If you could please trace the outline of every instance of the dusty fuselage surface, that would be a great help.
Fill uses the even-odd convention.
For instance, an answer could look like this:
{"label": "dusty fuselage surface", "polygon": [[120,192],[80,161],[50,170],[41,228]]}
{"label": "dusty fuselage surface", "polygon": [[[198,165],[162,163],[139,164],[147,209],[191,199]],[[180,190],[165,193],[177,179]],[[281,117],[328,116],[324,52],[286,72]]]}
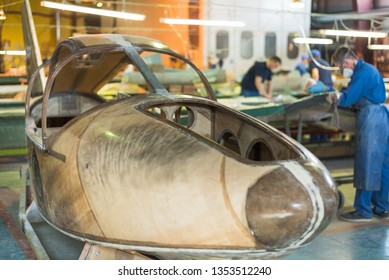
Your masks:
{"label": "dusty fuselage surface", "polygon": [[[216,102],[210,86],[200,72],[203,87],[190,95],[170,94],[140,57],[143,51],[175,55],[161,43],[149,39],[117,35],[96,35],[69,39],[60,44],[49,63],[50,67],[48,80],[40,99],[26,102],[26,129],[28,144],[30,169],[35,200],[39,210],[46,221],[59,230],[77,239],[114,248],[134,250],[163,259],[210,258],[271,258],[284,255],[308,243],[326,228],[336,213],[338,202],[336,186],[328,171],[313,155],[298,143],[268,125]],[[96,91],[127,64],[133,65],[145,78],[150,92],[134,96],[126,95],[108,102],[97,96]]]}

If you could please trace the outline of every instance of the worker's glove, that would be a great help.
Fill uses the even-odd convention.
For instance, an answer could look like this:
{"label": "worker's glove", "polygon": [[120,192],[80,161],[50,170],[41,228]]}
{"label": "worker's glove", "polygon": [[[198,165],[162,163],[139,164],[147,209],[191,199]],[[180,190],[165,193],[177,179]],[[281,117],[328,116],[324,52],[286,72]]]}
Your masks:
{"label": "worker's glove", "polygon": [[337,102],[340,97],[341,93],[337,91],[333,91],[335,92],[329,92],[327,98],[326,96],[327,102],[328,102],[332,105],[335,105],[336,107]]}

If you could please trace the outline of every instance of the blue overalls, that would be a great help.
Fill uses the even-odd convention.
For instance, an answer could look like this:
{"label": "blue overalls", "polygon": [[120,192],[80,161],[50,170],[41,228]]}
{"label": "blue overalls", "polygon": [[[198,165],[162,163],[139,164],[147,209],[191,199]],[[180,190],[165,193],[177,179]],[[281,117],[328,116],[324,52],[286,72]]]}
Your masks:
{"label": "blue overalls", "polygon": [[365,98],[361,98],[355,103],[357,110],[357,125],[356,144],[354,168],[354,185],[356,189],[356,195],[354,203],[354,207],[358,213],[368,218],[374,216],[371,207],[372,205],[375,212],[380,213],[387,212],[389,208],[389,204],[388,200],[389,194],[389,164],[388,160],[389,142],[389,112],[386,106],[379,104],[374,104]]}
{"label": "blue overalls", "polygon": [[385,100],[386,96],[386,92],[382,76],[374,66],[359,59],[355,66],[353,75],[347,89],[342,90],[342,94],[338,102],[339,106],[347,106],[354,105],[357,109],[357,125],[354,170],[354,186],[356,189],[356,194],[354,202],[354,208],[359,214],[370,219],[373,215],[372,206],[375,213],[381,214],[389,210],[389,164],[388,160],[389,140],[389,112],[386,106],[382,104]]}

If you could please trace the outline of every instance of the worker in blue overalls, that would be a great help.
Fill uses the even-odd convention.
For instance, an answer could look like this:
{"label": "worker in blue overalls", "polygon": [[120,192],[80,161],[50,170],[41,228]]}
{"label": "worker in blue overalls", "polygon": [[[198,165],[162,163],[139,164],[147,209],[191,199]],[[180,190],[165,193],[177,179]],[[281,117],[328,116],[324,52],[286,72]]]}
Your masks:
{"label": "worker in blue overalls", "polygon": [[[339,219],[352,222],[366,222],[371,221],[372,217],[383,218],[389,218],[389,164],[388,160],[389,140],[389,112],[386,106],[383,104],[386,98],[386,92],[382,77],[378,70],[372,65],[365,62],[357,57],[349,47],[341,46],[335,52],[332,58],[333,63],[341,68],[345,78],[351,78],[349,83],[347,89],[341,91],[337,102],[338,106],[349,106],[354,105],[357,111],[357,123],[354,170],[354,186],[356,189],[354,204],[355,211],[347,213],[340,214]],[[337,93],[332,93],[331,98],[333,102]]]}

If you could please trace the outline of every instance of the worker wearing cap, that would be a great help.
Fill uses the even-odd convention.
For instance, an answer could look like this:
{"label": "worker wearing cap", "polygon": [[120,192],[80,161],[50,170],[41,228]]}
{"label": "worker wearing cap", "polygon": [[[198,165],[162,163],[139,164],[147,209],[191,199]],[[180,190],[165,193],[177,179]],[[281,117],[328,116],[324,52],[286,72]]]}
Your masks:
{"label": "worker wearing cap", "polygon": [[319,50],[315,49],[313,49],[311,53],[314,59],[310,59],[309,66],[309,71],[311,75],[312,78],[317,81],[321,81],[324,85],[330,88],[332,88],[333,84],[332,79],[332,74],[330,70],[324,69],[320,66],[328,67],[330,66],[328,62],[321,58],[321,54]]}
{"label": "worker wearing cap", "polygon": [[307,70],[309,63],[309,56],[305,54],[301,56],[301,61],[296,65],[295,70],[298,70],[301,76],[303,76],[306,72],[307,74]]}
{"label": "worker wearing cap", "polygon": [[[356,189],[354,204],[355,211],[341,214],[339,218],[346,221],[355,222],[365,222],[370,221],[373,216],[386,219],[389,218],[389,129],[389,109],[383,104],[386,97],[386,92],[382,76],[374,66],[365,62],[357,57],[353,51],[348,47],[342,46],[337,49],[333,56],[333,64],[341,69],[345,78],[351,78],[347,88],[342,91],[337,102],[338,106],[355,106],[357,111],[356,118],[356,136],[354,166],[354,186]],[[336,96],[334,91],[330,96],[333,103]]]}

